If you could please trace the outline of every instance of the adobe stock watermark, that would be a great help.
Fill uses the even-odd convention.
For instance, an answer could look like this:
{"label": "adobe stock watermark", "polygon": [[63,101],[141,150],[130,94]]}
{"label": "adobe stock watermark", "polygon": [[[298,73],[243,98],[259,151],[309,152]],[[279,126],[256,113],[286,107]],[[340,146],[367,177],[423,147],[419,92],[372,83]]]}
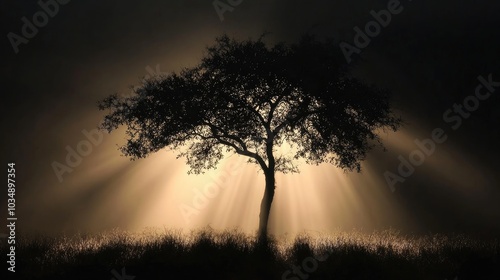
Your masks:
{"label": "adobe stock watermark", "polygon": [[[414,142],[417,148],[409,153],[408,159],[399,154],[399,163],[396,174],[387,170],[384,174],[385,179],[392,192],[396,190],[395,186],[398,182],[402,183],[415,172],[415,168],[423,164],[427,157],[431,156],[436,151],[436,144],[443,144],[448,138],[444,129],[437,127],[431,131],[431,137],[422,140],[416,139]],[[452,108],[447,110],[443,114],[443,121],[451,126],[451,130],[457,130],[462,124],[464,119],[468,119],[474,111],[478,109],[481,101],[485,101],[495,92],[495,88],[500,86],[500,82],[494,81],[492,75],[493,74],[489,74],[487,79],[482,76],[478,76],[479,84],[476,86],[474,94],[465,97],[461,104],[454,103]]]}
{"label": "adobe stock watermark", "polygon": [[[147,74],[142,78],[142,82],[143,82],[153,77],[159,77],[163,75],[167,75],[169,73],[163,72],[160,69],[160,64],[156,64],[155,68],[154,69],[149,65],[145,67],[145,70]],[[135,95],[133,88],[131,88],[131,90],[129,93],[122,96],[120,97],[128,98],[126,97],[131,97]]]}
{"label": "adobe stock watermark", "polygon": [[131,275],[127,275],[126,272],[125,267],[122,267],[121,272],[121,274],[120,274],[114,269],[111,270],[111,274],[112,273],[114,277],[109,280],[131,280],[135,279],[135,276]]}
{"label": "adobe stock watermark", "polygon": [[74,169],[80,165],[85,157],[89,155],[93,150],[93,148],[101,144],[104,137],[102,132],[96,128],[94,130],[88,131],[84,129],[80,132],[84,135],[85,139],[80,141],[76,144],[74,148],[68,145],[65,148],[67,152],[64,163],[61,163],[57,161],[53,161],[51,165],[59,182],[63,182],[63,175],[66,173],[72,173]]}
{"label": "adobe stock watermark", "polygon": [[314,273],[318,269],[319,265],[318,261],[323,262],[331,255],[332,251],[328,251],[328,253],[326,254],[315,257],[310,257],[312,256],[306,258],[302,261],[301,265],[293,265],[291,270],[285,271],[282,275],[282,280],[295,280],[308,279],[310,274]]}
{"label": "adobe stock watermark", "polygon": [[[82,163],[83,159],[89,155],[93,150],[93,148],[101,144],[105,135],[100,130],[96,129],[90,131],[84,130],[81,131],[85,138],[77,143],[74,148],[68,145],[65,148],[67,152],[65,159],[63,163],[57,161],[53,161],[51,165],[57,178],[58,178],[59,182],[63,182],[63,175],[67,173],[72,173],[76,167],[77,167]],[[143,81],[152,77],[159,76],[168,73],[161,72],[159,63],[154,69],[149,65],[144,68],[148,74],[143,78]],[[121,96],[124,98],[132,96],[135,92],[131,92],[129,96]]]}
{"label": "adobe stock watermark", "polygon": [[19,51],[19,45],[28,43],[30,39],[34,38],[38,33],[38,29],[45,27],[48,23],[50,18],[55,17],[58,13],[60,9],[60,5],[65,5],[71,1],[69,0],[40,0],[37,2],[41,9],[33,14],[31,21],[26,17],[22,17],[21,20],[23,24],[21,28],[21,36],[13,32],[8,32],[7,37],[16,55]]}
{"label": "adobe stock watermark", "polygon": [[160,64],[156,64],[155,69],[154,69],[150,66],[149,65],[145,67],[145,71],[148,73],[145,77],[144,75],[143,81],[144,81],[153,77],[158,77],[163,75],[167,75],[169,73],[163,72],[160,69]]}
{"label": "adobe stock watermark", "polygon": [[235,8],[236,7],[240,5],[243,1],[244,0],[225,0],[225,2],[221,0],[216,0],[212,2],[212,4],[221,22],[224,21],[224,13],[228,11],[233,12]]}
{"label": "adobe stock watermark", "polygon": [[342,51],[347,62],[350,63],[352,62],[351,56],[355,53],[359,55],[362,49],[366,48],[370,43],[373,38],[379,35],[383,28],[387,27],[390,23],[393,15],[400,14],[404,9],[399,0],[390,0],[387,4],[387,9],[383,9],[378,12],[371,10],[370,13],[374,20],[370,21],[365,24],[364,31],[356,25],[354,28],[355,34],[353,40],[354,46],[344,41],[339,44],[339,46]]}
{"label": "adobe stock watermark", "polygon": [[240,156],[235,162],[229,161],[225,167],[212,182],[210,182],[204,185],[201,190],[196,188],[194,190],[194,195],[192,200],[191,205],[184,203],[178,207],[186,223],[189,224],[193,216],[198,215],[202,209],[203,209],[208,205],[210,200],[216,197],[225,186],[229,178],[238,174],[242,166],[246,160]]}

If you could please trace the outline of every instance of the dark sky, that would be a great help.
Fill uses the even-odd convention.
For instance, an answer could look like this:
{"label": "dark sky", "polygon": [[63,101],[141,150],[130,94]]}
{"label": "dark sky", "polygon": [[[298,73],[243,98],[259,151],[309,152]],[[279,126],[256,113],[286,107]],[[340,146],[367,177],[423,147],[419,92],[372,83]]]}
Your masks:
{"label": "dark sky", "polygon": [[[112,93],[127,94],[129,85],[137,85],[150,68],[168,72],[195,65],[203,55],[204,48],[214,42],[214,38],[224,33],[241,39],[256,38],[264,32],[270,32],[266,40],[270,43],[281,41],[293,42],[307,31],[321,38],[333,37],[335,41],[353,44],[354,26],[362,28],[373,19],[369,12],[385,9],[390,1],[254,1],[244,0],[230,12],[225,12],[221,21],[211,1],[73,1],[59,6],[59,11],[25,44],[20,44],[17,55],[8,39],[9,31],[21,35],[23,16],[30,20],[42,8],[34,1],[2,1],[1,81],[2,91],[2,163],[17,162],[17,206],[20,228],[25,230],[96,229],[128,225],[128,218],[137,214],[135,208],[147,204],[154,191],[146,188],[140,200],[131,206],[117,198],[116,204],[105,206],[108,198],[125,192],[118,182],[135,168],[137,163],[102,172],[120,156],[115,150],[120,138],[108,138],[89,155],[62,184],[54,174],[51,162],[65,160],[67,145],[74,146],[83,139],[82,129],[92,130],[104,115],[97,110],[97,101]],[[500,81],[500,3],[493,1],[401,1],[401,9],[359,55],[354,54],[354,75],[366,81],[391,90],[395,109],[402,115],[406,123],[401,133],[386,139],[387,152],[374,151],[368,161],[376,180],[385,183],[384,172],[397,170],[399,154],[407,157],[415,148],[414,139],[429,138],[434,128],[442,128],[449,139],[436,146],[436,152],[404,182],[396,185],[396,192],[392,193],[387,186],[374,186],[385,201],[371,201],[359,211],[364,218],[372,208],[377,222],[366,224],[353,222],[344,225],[381,229],[393,227],[414,232],[460,231],[479,234],[500,234],[500,180],[498,162],[499,151],[500,87],[485,100],[480,101],[479,108],[468,116],[455,131],[451,128],[454,123],[443,119],[443,113],[473,94],[481,76]],[[169,156],[164,171],[169,176],[185,176],[183,161]],[[388,203],[402,214],[396,219],[382,217],[388,212],[383,203]],[[98,218],[100,214],[111,211],[115,206],[122,210],[114,216]],[[2,196],[2,218],[6,215],[6,190]]]}

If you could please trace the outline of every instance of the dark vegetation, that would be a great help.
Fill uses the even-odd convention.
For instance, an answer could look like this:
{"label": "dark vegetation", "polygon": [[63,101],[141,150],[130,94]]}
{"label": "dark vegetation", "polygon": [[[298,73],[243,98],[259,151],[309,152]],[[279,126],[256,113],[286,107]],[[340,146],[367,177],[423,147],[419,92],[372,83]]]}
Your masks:
{"label": "dark vegetation", "polygon": [[[480,241],[462,236],[445,236],[407,237],[394,232],[385,232],[368,235],[359,233],[339,233],[328,237],[322,236],[315,237],[302,235],[289,242],[284,239],[272,240],[267,246],[257,245],[256,239],[235,231],[216,232],[208,229],[190,235],[186,238],[175,232],[161,233],[151,232],[137,236],[121,232],[113,232],[100,235],[83,235],[52,237],[34,237],[24,236],[18,239],[16,273],[19,279],[118,279],[111,273],[114,269],[120,276],[123,268],[130,277],[122,279],[169,279],[443,279],[500,279],[500,240]],[[302,278],[292,272],[294,265],[300,267]],[[2,255],[6,254],[7,245],[1,245]],[[313,258],[319,259],[315,268]]]}

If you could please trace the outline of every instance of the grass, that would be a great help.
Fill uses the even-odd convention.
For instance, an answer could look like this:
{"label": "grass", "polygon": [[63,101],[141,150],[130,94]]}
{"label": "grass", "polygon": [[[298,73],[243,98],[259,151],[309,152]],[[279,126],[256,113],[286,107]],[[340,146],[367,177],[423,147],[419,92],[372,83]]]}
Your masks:
{"label": "grass", "polygon": [[[500,240],[477,240],[459,235],[450,237],[439,235],[420,237],[408,237],[392,231],[369,234],[340,232],[327,235],[302,235],[288,242],[285,238],[273,240],[266,246],[258,246],[251,237],[237,231],[215,232],[209,228],[186,236],[174,231],[161,232],[150,230],[138,235],[117,231],[100,234],[79,234],[72,236],[49,237],[18,235],[16,251],[16,275],[18,279],[101,279],[132,280],[132,277],[117,277],[112,271],[121,276],[124,267],[126,275],[135,276],[134,280],[147,279],[374,279],[464,279],[500,279]],[[7,245],[2,244],[0,248],[5,257]]]}

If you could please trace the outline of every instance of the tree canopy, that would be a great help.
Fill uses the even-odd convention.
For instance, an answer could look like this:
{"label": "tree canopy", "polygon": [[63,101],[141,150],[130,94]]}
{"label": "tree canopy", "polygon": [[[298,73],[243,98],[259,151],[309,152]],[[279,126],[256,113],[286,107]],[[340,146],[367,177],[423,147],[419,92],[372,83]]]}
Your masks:
{"label": "tree canopy", "polygon": [[[327,162],[346,170],[360,170],[360,162],[374,145],[381,143],[376,130],[388,128],[396,130],[402,122],[391,110],[388,91],[364,83],[351,76],[342,55],[331,41],[322,41],[308,35],[304,36],[295,44],[280,43],[272,45],[266,44],[262,38],[239,41],[224,35],[217,38],[215,44],[207,48],[206,53],[198,65],[181,71],[145,80],[131,97],[121,98],[115,93],[98,103],[101,110],[109,109],[110,113],[105,116],[102,127],[111,131],[122,125],[126,126],[127,142],[120,150],[132,159],[141,158],[166,147],[175,150],[179,150],[179,157],[185,157],[192,172],[199,173],[206,169],[215,167],[226,151],[246,156],[265,171],[298,172],[294,160],[301,158],[312,164]],[[274,157],[276,149],[285,142],[295,148],[293,154]]]}

